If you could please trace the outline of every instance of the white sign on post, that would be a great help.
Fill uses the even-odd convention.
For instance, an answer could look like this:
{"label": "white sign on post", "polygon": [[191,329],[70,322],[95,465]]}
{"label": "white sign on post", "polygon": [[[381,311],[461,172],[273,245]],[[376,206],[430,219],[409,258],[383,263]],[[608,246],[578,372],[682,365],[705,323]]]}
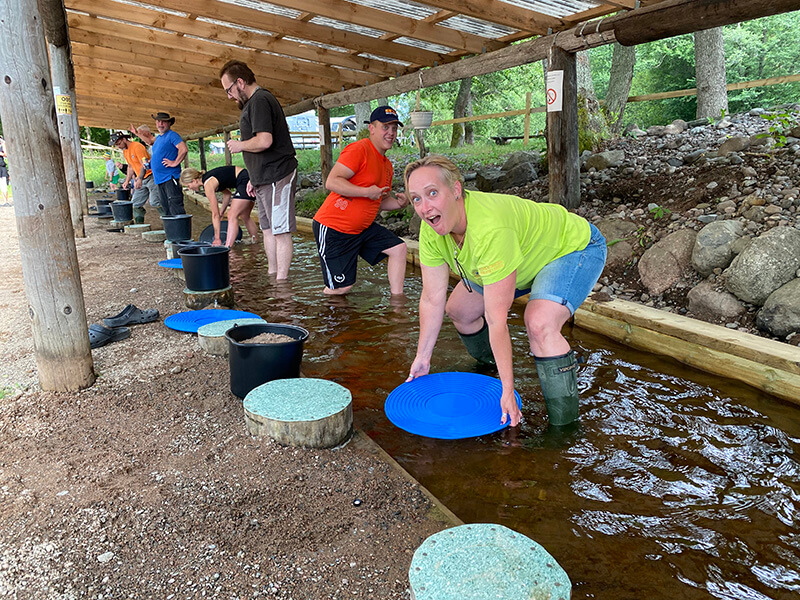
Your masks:
{"label": "white sign on post", "polygon": [[546,87],[546,92],[547,112],[558,112],[562,111],[563,97],[562,98],[564,70],[555,70],[547,72]]}

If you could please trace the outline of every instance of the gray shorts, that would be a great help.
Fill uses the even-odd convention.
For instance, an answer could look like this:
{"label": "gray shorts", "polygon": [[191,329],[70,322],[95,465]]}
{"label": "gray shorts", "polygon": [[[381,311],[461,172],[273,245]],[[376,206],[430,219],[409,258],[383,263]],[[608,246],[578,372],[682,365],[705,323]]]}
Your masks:
{"label": "gray shorts", "polygon": [[134,189],[132,197],[133,206],[137,208],[142,207],[148,199],[151,206],[158,207],[161,203],[157,185],[151,175],[144,179],[140,189]]}
{"label": "gray shorts", "polygon": [[260,228],[264,230],[272,230],[273,235],[296,232],[295,200],[296,180],[296,169],[279,181],[254,187]]}

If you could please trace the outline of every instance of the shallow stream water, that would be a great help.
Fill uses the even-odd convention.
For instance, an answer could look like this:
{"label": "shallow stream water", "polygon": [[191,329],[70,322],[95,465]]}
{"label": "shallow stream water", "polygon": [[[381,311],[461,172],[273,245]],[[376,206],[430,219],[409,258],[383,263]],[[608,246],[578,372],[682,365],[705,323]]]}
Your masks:
{"label": "shallow stream water", "polygon": [[[517,388],[523,399],[524,420],[521,427],[476,439],[444,441],[410,435],[391,424],[382,411],[386,396],[405,379],[415,351],[418,328],[417,307],[421,286],[419,271],[408,267],[405,301],[390,298],[384,264],[373,268],[361,263],[355,291],[346,298],[324,298],[314,242],[309,236],[297,236],[290,284],[277,285],[269,280],[262,246],[237,246],[231,254],[231,277],[239,309],[255,312],[271,322],[298,324],[311,332],[304,354],[303,375],[333,380],[349,388],[353,394],[354,422],[465,522],[498,522],[538,540],[558,561],[573,581],[573,598],[787,599],[800,597],[800,410],[746,386],[690,369],[672,360],[629,349],[603,337],[575,328],[569,334],[570,343],[586,360],[579,373],[582,404],[580,425],[562,434],[544,431],[545,414],[519,308],[510,319]],[[476,370],[450,323],[445,323],[433,356],[432,372]]]}

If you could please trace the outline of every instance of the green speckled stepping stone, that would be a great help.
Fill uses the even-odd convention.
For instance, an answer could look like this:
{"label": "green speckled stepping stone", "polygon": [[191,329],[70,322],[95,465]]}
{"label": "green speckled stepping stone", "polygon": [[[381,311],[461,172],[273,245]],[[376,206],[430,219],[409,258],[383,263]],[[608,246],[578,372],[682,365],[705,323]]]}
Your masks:
{"label": "green speckled stepping stone", "polygon": [[337,446],[346,440],[352,432],[352,395],[347,388],[327,380],[311,378],[297,378],[271,381],[255,388],[243,400],[246,424],[251,434],[268,436],[280,443],[295,446],[322,448]]}
{"label": "green speckled stepping stone", "polygon": [[451,528],[428,537],[415,552],[409,572],[413,600],[486,600],[491,599],[518,600],[569,600],[571,596],[571,583],[565,571],[543,547],[529,538],[506,527],[495,524],[472,524]]}
{"label": "green speckled stepping stone", "polygon": [[125,226],[124,231],[127,234],[140,235],[151,230],[151,226],[148,224],[132,224]]}
{"label": "green speckled stepping stone", "polygon": [[150,242],[163,242],[166,238],[166,234],[164,230],[150,230],[152,231],[143,232],[142,235],[143,240]]}
{"label": "green speckled stepping stone", "polygon": [[267,323],[265,320],[256,318],[245,318],[239,319],[219,321],[207,324],[200,327],[197,332],[199,345],[208,353],[217,356],[227,356],[228,352],[228,341],[224,335],[226,331],[235,326],[239,326],[251,324],[263,324]]}

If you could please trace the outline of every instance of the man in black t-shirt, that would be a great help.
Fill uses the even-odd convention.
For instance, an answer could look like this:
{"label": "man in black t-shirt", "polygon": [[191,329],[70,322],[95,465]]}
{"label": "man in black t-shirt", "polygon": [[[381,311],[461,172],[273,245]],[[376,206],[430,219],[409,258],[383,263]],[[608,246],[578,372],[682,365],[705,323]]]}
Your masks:
{"label": "man in black t-shirt", "polygon": [[250,177],[251,193],[256,199],[259,220],[270,274],[275,274],[278,280],[287,280],[292,254],[291,234],[296,230],[295,201],[297,162],[286,119],[280,104],[272,94],[257,84],[253,73],[245,63],[233,60],[225,64],[220,72],[221,83],[228,97],[236,101],[242,112],[240,119],[241,141],[229,140],[228,147],[233,154],[241,151]]}

